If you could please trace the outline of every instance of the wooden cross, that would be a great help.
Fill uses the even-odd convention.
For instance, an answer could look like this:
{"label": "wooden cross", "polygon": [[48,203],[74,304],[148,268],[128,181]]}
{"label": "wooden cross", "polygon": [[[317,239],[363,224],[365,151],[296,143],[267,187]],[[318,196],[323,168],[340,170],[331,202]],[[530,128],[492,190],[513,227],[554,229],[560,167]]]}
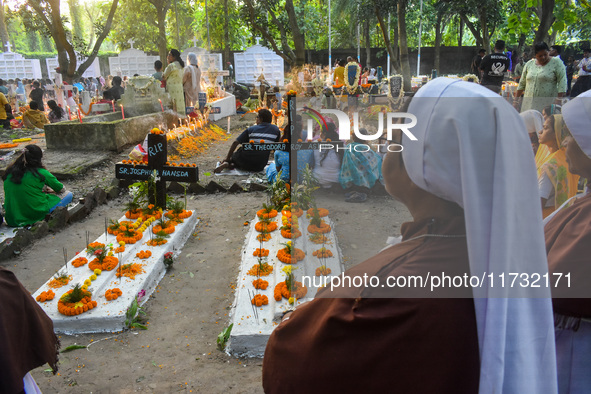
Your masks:
{"label": "wooden cross", "polygon": [[13,46],[9,43],[11,42],[6,42],[6,44],[5,44],[7,48],[7,52],[11,52],[11,47]]}
{"label": "wooden cross", "polygon": [[197,41],[198,41],[196,37],[195,37],[191,40],[193,43],[193,47],[197,47]]}
{"label": "wooden cross", "polygon": [[167,161],[167,139],[165,134],[148,134],[148,161],[147,165],[139,165],[116,163],[116,179],[140,180],[144,181],[149,179],[156,170],[156,192],[150,191],[149,196],[150,202],[157,207],[166,209],[166,181],[189,182],[196,182],[199,180],[197,167],[181,167],[164,165]]}
{"label": "wooden cross", "polygon": [[127,42],[130,44],[130,48],[132,49],[134,48],[133,45],[135,42],[135,40],[131,39],[130,38]]}

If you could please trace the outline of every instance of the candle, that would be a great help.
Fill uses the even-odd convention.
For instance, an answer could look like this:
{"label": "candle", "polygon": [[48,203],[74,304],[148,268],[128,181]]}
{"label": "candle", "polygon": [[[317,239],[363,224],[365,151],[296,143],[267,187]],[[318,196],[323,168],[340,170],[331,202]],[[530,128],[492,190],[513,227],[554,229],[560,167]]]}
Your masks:
{"label": "candle", "polygon": [[67,106],[68,114],[68,120],[71,120],[71,115],[70,106]]}
{"label": "candle", "polygon": [[115,112],[115,100],[112,100],[112,112]]}
{"label": "candle", "polygon": [[123,105],[121,105],[122,117],[122,119],[125,119],[124,110]]}
{"label": "candle", "polygon": [[231,119],[229,115],[227,118],[227,134],[230,134],[230,127]]}
{"label": "candle", "polygon": [[80,112],[80,111],[78,108],[77,112],[78,118],[81,124],[82,122],[83,124],[81,115]]}
{"label": "candle", "polygon": [[160,104],[162,112],[164,112],[163,105],[161,99],[157,100],[161,103]]}

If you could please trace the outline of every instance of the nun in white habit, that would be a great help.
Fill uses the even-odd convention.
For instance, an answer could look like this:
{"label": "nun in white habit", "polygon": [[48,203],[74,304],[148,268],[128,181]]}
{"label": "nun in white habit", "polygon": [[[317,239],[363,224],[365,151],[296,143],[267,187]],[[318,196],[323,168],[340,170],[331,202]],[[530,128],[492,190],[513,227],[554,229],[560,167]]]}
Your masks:
{"label": "nun in white habit", "polygon": [[197,108],[199,107],[199,94],[201,91],[201,71],[198,65],[197,55],[191,51],[187,57],[187,65],[184,70],[183,79],[183,87],[185,95],[185,102],[187,106],[193,106]]}

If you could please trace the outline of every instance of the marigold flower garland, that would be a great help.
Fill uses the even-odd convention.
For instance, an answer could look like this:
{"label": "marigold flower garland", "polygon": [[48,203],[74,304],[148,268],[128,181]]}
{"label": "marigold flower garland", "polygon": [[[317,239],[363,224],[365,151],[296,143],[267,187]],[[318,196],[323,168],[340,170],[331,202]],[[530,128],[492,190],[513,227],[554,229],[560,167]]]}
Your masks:
{"label": "marigold flower garland", "polygon": [[50,301],[54,299],[55,295],[55,293],[51,290],[41,292],[36,298],[36,301],[41,302]]}
{"label": "marigold flower garland", "polygon": [[318,225],[310,224],[307,229],[309,233],[320,233],[324,234],[330,232],[332,227],[323,221]]}
{"label": "marigold flower garland", "polygon": [[137,257],[141,259],[146,259],[152,256],[152,252],[148,250],[144,251],[140,251],[140,252],[136,254],[136,258]]}
{"label": "marigold flower garland", "polygon": [[328,249],[324,247],[322,247],[322,248],[313,252],[313,256],[315,256],[319,258],[326,258],[333,257],[333,253]]}
{"label": "marigold flower garland", "polygon": [[298,262],[298,261],[302,261],[305,257],[305,253],[300,249],[296,248],[292,248],[290,251],[288,247],[281,249],[277,252],[277,258],[282,262],[286,264],[294,264]]}
{"label": "marigold flower garland", "polygon": [[97,306],[97,302],[91,300],[91,293],[77,286],[75,288],[70,290],[63,295],[58,302],[58,311],[62,314],[68,316],[74,316],[85,312]]}
{"label": "marigold flower garland", "polygon": [[323,265],[315,269],[315,276],[327,276],[331,273],[331,269],[326,267],[327,266]]}
{"label": "marigold flower garland", "polygon": [[253,252],[253,256],[256,257],[267,257],[269,254],[269,250],[262,248],[258,248]]}
{"label": "marigold flower garland", "polygon": [[108,301],[115,300],[120,296],[122,295],[122,291],[118,288],[114,288],[112,289],[108,289],[105,293],[105,297],[107,300]]}
{"label": "marigold flower garland", "polygon": [[55,277],[53,278],[49,281],[48,286],[53,289],[61,288],[62,286],[67,285],[72,278],[72,276],[62,275],[63,276]]}
{"label": "marigold flower garland", "polygon": [[74,259],[71,264],[76,268],[84,265],[89,261],[84,257],[79,257],[75,259]]}
{"label": "marigold flower garland", "polygon": [[277,223],[273,222],[268,222],[260,221],[262,222],[257,222],[255,225],[255,230],[259,232],[270,232],[274,231],[278,228]]}
{"label": "marigold flower garland", "polygon": [[266,290],[268,286],[268,282],[264,280],[259,278],[260,279],[253,280],[253,282],[252,283],[256,290],[257,289]]}
{"label": "marigold flower garland", "polygon": [[278,213],[276,209],[263,208],[257,212],[257,216],[261,219],[268,219],[276,217]]}
{"label": "marigold flower garland", "polygon": [[279,302],[284,298],[289,299],[295,296],[295,298],[300,299],[304,297],[307,293],[308,289],[304,286],[303,287],[302,283],[294,280],[294,291],[290,292],[284,280],[275,286],[274,292],[274,296],[275,300]]}
{"label": "marigold flower garland", "polygon": [[266,262],[264,263],[258,264],[254,264],[251,268],[247,273],[248,275],[253,276],[267,276],[273,271],[273,267],[267,263]]}
{"label": "marigold flower garland", "polygon": [[116,276],[119,277],[123,276],[127,277],[131,279],[135,279],[135,276],[145,272],[142,265],[137,263],[130,263],[132,264],[127,264],[117,269],[117,271]]}
{"label": "marigold flower garland", "polygon": [[251,301],[252,304],[258,307],[265,305],[268,305],[268,297],[265,295],[256,294],[252,300]]}
{"label": "marigold flower garland", "polygon": [[[318,216],[321,217],[325,217],[329,215],[329,210],[324,208],[316,208],[316,209],[318,212]],[[311,208],[307,210],[307,214],[310,216],[313,216],[314,214],[314,208]]]}
{"label": "marigold flower garland", "polygon": [[262,233],[258,235],[257,235],[256,239],[259,241],[264,242],[269,241],[271,239],[271,235],[267,233]]}

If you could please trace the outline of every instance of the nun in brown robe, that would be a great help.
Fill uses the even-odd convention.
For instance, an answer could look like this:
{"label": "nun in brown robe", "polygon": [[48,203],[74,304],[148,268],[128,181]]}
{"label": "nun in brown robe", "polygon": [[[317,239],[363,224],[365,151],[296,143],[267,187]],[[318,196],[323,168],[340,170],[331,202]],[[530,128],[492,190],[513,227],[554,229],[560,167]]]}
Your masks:
{"label": "nun in brown robe", "polygon": [[563,115],[564,121],[571,134],[564,141],[567,162],[571,173],[579,175],[587,180],[587,187],[584,192],[570,199],[551,216],[545,220],[545,233],[550,275],[555,282],[562,275],[552,293],[555,316],[557,362],[559,393],[591,393],[591,263],[591,193],[589,181],[591,181],[591,91],[578,96],[563,107]]}
{"label": "nun in brown robe", "polygon": [[[0,267],[0,392],[4,394],[15,394],[24,392],[24,379],[28,372],[48,362],[55,375],[58,369],[57,364],[58,359],[59,341],[53,330],[53,323],[12,272]],[[27,384],[34,382],[29,374]]]}
{"label": "nun in brown robe", "polygon": [[[322,289],[314,299],[286,315],[270,337],[263,360],[263,388],[268,393],[557,393],[551,306],[547,289],[521,292],[522,297],[510,298],[516,294],[487,282],[479,289],[467,287],[430,289],[377,287]],[[435,275],[486,277],[495,268],[495,275],[506,271],[547,273],[543,241],[540,208],[533,203],[538,197],[535,167],[529,141],[523,122],[512,108],[485,88],[440,77],[419,90],[409,109],[419,120],[413,131],[419,142],[411,142],[407,134],[402,138],[403,154],[389,152],[382,163],[387,192],[407,206],[414,220],[401,226],[402,241],[347,271],[346,276],[377,276],[383,285],[390,276],[403,277]],[[463,101],[439,100],[440,97],[469,97]],[[521,194],[515,199],[506,198],[518,186]],[[419,103],[418,96],[428,99]]]}

